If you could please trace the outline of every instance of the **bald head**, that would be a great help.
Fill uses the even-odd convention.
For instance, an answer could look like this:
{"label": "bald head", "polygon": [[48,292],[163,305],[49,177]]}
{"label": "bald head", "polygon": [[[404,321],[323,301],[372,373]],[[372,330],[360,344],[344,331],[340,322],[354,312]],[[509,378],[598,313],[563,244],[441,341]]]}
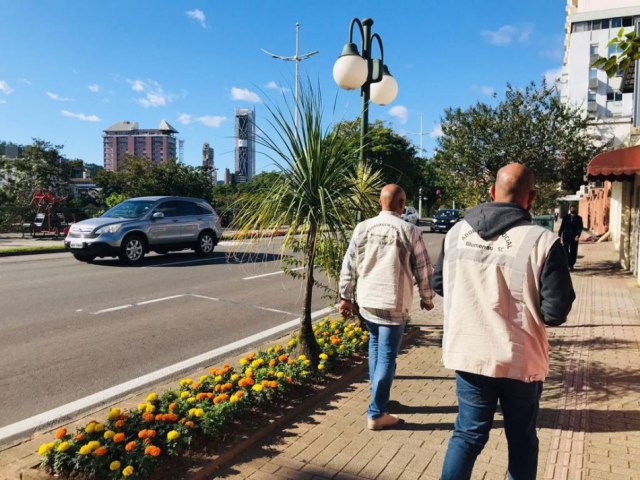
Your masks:
{"label": "bald head", "polygon": [[515,203],[526,209],[530,207],[535,197],[535,177],[532,170],[519,163],[513,163],[505,166],[500,169],[497,174],[495,184],[489,190],[494,201],[501,202]]}
{"label": "bald head", "polygon": [[402,215],[402,213],[406,203],[406,195],[403,189],[399,185],[393,184],[388,184],[381,190],[380,197],[380,205],[383,211],[392,211]]}

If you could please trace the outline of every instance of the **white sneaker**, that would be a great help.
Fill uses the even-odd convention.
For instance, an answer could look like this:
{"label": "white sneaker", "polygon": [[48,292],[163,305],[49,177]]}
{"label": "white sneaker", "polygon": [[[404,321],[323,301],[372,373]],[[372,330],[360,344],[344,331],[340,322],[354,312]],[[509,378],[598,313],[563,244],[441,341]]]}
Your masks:
{"label": "white sneaker", "polygon": [[394,415],[387,413],[383,413],[383,415],[375,419],[368,419],[367,427],[371,430],[380,430],[385,428],[394,426],[401,422],[401,419]]}

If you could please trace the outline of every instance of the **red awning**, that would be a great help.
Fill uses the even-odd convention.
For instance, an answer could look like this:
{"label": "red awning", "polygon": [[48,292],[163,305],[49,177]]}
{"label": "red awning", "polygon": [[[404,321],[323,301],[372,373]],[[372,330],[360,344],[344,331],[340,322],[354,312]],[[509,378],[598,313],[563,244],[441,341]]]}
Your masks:
{"label": "red awning", "polygon": [[587,168],[587,176],[589,181],[604,180],[616,181],[631,180],[635,174],[640,174],[640,146],[633,146],[635,147],[624,148],[602,153],[595,156],[590,162]]}

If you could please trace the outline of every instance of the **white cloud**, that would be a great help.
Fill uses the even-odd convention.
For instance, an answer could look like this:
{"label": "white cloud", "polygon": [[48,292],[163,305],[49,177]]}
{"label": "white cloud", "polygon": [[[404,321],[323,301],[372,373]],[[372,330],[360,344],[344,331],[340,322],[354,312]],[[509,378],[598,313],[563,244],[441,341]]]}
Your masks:
{"label": "white cloud", "polygon": [[559,67],[555,69],[551,69],[547,70],[544,74],[544,78],[547,84],[552,85],[559,81],[561,77],[562,71],[562,67]]}
{"label": "white cloud", "polygon": [[290,90],[289,88],[278,85],[275,81],[269,81],[265,86],[265,88],[274,90],[278,90],[283,93],[289,92]]}
{"label": "white cloud", "polygon": [[8,102],[5,100],[0,100],[0,104],[5,104]]}
{"label": "white cloud", "polygon": [[494,97],[496,94],[496,89],[491,86],[482,85],[478,86],[479,85],[473,85],[471,90],[478,91],[483,95],[491,97]]}
{"label": "white cloud", "polygon": [[52,100],[64,102],[72,101],[72,99],[71,98],[63,97],[55,93],[54,93],[47,91],[46,93],[48,97],[52,99]]}
{"label": "white cloud", "polygon": [[206,17],[203,11],[198,9],[193,9],[195,10],[187,11],[185,12],[188,17],[198,22],[204,28],[206,28]]}
{"label": "white cloud", "polygon": [[145,81],[138,79],[133,80],[127,80],[133,91],[144,94],[143,98],[138,98],[134,100],[145,108],[166,106],[175,99],[175,95],[165,93],[159,82],[149,79]]}
{"label": "white cloud", "polygon": [[510,45],[515,41],[519,43],[523,43],[527,41],[533,32],[533,26],[529,24],[524,24],[517,26],[505,25],[496,30],[484,30],[480,32],[482,37],[484,37],[490,44],[498,46],[506,46]]}
{"label": "white cloud", "polygon": [[72,118],[83,121],[92,122],[97,122],[101,121],[99,117],[95,115],[86,115],[82,113],[75,113],[65,110],[61,110],[62,115],[67,117]]}
{"label": "white cloud", "polygon": [[443,133],[441,124],[436,124],[429,133],[429,137],[434,139],[439,138],[443,136]]}
{"label": "white cloud", "polygon": [[94,93],[98,93],[100,90],[100,86],[96,84],[92,84],[87,87],[90,91]]}
{"label": "white cloud", "polygon": [[406,124],[408,120],[409,113],[406,107],[401,105],[398,105],[393,107],[388,110],[389,115],[395,118],[402,124]]}
{"label": "white cloud", "polygon": [[227,118],[223,116],[215,116],[207,115],[196,117],[191,114],[180,114],[178,118],[179,122],[185,125],[188,125],[195,122],[211,128],[216,128],[220,127],[223,123],[227,121]]}
{"label": "white cloud", "polygon": [[235,87],[231,87],[231,98],[234,100],[244,101],[252,103],[262,103],[261,98],[255,93],[249,90]]}
{"label": "white cloud", "polygon": [[7,95],[11,94],[14,90],[15,89],[12,89],[6,81],[2,80],[0,80],[0,92],[5,93],[3,94]]}

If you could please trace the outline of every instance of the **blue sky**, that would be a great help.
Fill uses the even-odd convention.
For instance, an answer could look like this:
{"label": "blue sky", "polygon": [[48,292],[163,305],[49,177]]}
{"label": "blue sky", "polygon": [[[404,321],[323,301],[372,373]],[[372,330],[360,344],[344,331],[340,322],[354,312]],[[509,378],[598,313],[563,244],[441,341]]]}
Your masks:
{"label": "blue sky", "polygon": [[[419,146],[420,116],[423,120],[423,142],[426,155],[432,154],[442,114],[447,107],[467,107],[478,101],[494,102],[493,93],[501,99],[507,83],[518,86],[558,75],[562,62],[565,13],[564,0],[463,0],[456,3],[430,0],[270,1],[111,0],[107,2],[72,0],[3,0],[0,34],[0,139],[28,145],[33,137],[64,145],[63,155],[102,165],[102,131],[119,120],[139,121],[140,128],[156,128],[164,118],[180,132],[177,137],[184,140],[184,163],[200,165],[203,141],[214,146],[216,167],[234,169],[234,109],[255,107],[258,126],[268,117],[266,105],[281,102],[281,89],[294,86],[294,63],[271,59],[260,48],[282,55],[295,54],[295,22],[300,22],[300,53],[318,49],[320,53],[301,63],[301,77],[320,83],[329,122],[357,118],[362,104],[358,93],[340,90],[332,79],[332,67],[347,38],[351,18],[373,18],[373,30],[382,37],[386,62],[399,84],[399,96],[389,106],[370,105],[370,120],[381,119]],[[269,160],[258,150],[256,171],[272,170]]]}

